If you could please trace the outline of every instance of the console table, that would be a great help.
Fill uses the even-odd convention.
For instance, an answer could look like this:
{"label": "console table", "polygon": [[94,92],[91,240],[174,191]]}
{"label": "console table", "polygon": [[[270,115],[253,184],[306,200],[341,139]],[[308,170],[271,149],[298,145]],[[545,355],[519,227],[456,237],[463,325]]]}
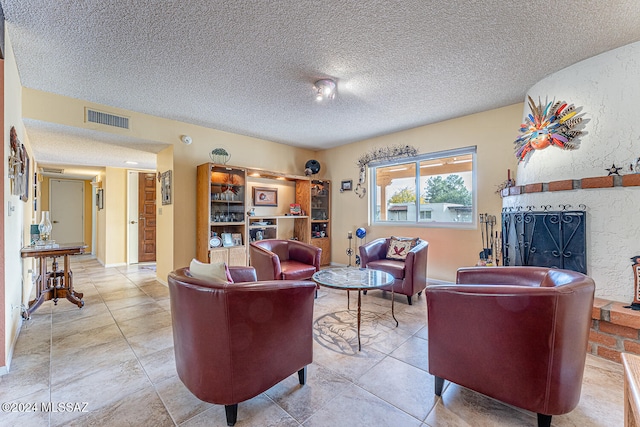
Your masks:
{"label": "console table", "polygon": [[[36,246],[28,246],[21,249],[21,258],[33,257],[39,260],[39,272],[36,283],[36,297],[30,301],[28,306],[22,313],[23,318],[29,319],[31,314],[44,302],[52,299],[56,305],[59,298],[65,298],[80,308],[84,307],[83,293],[75,292],[73,288],[72,275],[69,257],[71,255],[83,254],[87,246],[83,243],[73,243],[69,244],[62,244],[58,247],[52,248]],[[59,271],[57,258],[64,257],[63,265],[63,269]],[[50,272],[47,267],[47,258],[53,258]]]}

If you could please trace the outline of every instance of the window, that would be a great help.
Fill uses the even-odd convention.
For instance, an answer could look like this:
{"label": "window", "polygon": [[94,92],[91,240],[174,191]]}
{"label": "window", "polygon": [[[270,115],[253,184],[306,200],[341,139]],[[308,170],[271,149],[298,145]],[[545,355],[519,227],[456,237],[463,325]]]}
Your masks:
{"label": "window", "polygon": [[471,228],[475,226],[476,211],[475,194],[475,161],[476,147],[426,154],[409,159],[404,158],[391,162],[372,164],[369,168],[370,178],[371,209],[373,213],[372,223],[410,223],[426,226]]}

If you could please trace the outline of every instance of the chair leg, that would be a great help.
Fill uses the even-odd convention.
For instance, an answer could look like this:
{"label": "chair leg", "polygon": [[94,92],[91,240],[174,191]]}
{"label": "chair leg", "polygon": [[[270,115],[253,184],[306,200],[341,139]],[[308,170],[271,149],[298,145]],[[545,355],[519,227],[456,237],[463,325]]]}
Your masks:
{"label": "chair leg", "polygon": [[412,296],[410,295],[407,296],[408,301],[408,305],[412,305]]}
{"label": "chair leg", "polygon": [[307,370],[307,366],[306,366],[298,371],[298,376],[300,385],[304,385],[306,382]]}
{"label": "chair leg", "polygon": [[233,404],[231,405],[225,405],[225,409],[227,424],[227,426],[234,426],[237,420],[237,416],[238,404]]}
{"label": "chair leg", "polygon": [[539,413],[537,414],[538,426],[539,427],[549,427],[551,426],[551,422],[552,416]]}
{"label": "chair leg", "polygon": [[422,294],[422,291],[420,291],[417,293],[417,294],[419,298]]}
{"label": "chair leg", "polygon": [[435,393],[437,396],[441,396],[443,388],[444,382],[444,378],[439,378],[441,377],[434,376],[435,392]]}

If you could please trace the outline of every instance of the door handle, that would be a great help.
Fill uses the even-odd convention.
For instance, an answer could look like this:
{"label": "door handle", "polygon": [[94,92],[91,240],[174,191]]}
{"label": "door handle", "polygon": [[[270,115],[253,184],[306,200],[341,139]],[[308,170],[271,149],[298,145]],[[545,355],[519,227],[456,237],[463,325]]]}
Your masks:
{"label": "door handle", "polygon": [[55,220],[51,222],[53,223],[54,224],[60,223],[59,222]]}
{"label": "door handle", "polygon": [[135,224],[138,222],[136,221],[132,221],[134,220],[130,221],[130,224]]}

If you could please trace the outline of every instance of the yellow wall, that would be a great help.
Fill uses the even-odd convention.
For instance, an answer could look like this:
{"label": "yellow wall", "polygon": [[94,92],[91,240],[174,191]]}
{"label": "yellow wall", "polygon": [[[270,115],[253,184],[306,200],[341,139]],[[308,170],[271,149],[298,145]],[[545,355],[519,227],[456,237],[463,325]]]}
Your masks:
{"label": "yellow wall", "polygon": [[[178,192],[172,190],[172,204],[162,205],[160,183],[157,183],[156,192],[156,267],[157,277],[161,282],[166,284],[168,273],[173,270],[174,262],[174,258],[181,256],[175,250],[176,246],[174,243],[174,231],[175,225],[174,207],[178,203],[184,203]],[[158,171],[163,172],[173,169],[173,146],[171,146],[157,154],[157,165]],[[191,233],[195,233],[195,222],[194,224]]]}
{"label": "yellow wall", "polygon": [[[229,163],[236,166],[260,168],[302,175],[305,161],[314,158],[322,163],[320,177],[333,180],[332,262],[346,264],[347,232],[361,226],[368,227],[368,240],[379,236],[398,235],[416,235],[430,241],[429,277],[452,280],[458,267],[476,263],[481,246],[480,231],[392,226],[367,226],[368,198],[360,199],[352,192],[338,193],[340,180],[350,179],[357,183],[358,173],[356,162],[361,155],[375,148],[403,144],[413,145],[422,153],[477,145],[478,212],[500,215],[502,201],[495,192],[499,184],[505,180],[508,167],[515,171],[516,163],[512,148],[521,119],[522,103],[359,142],[321,152],[315,152],[258,139],[100,105],[31,89],[24,88],[24,117],[112,133],[123,134],[167,144],[168,149],[158,154],[158,171],[172,170],[172,204],[162,206],[158,187],[157,206],[158,212],[157,242],[158,278],[166,283],[166,274],[174,268],[186,266],[195,255],[196,166],[209,160],[208,154],[213,148],[223,147],[232,155]],[[98,239],[97,255],[107,266],[126,262],[126,169],[112,168],[105,178],[105,209],[98,213]],[[85,106],[130,117],[133,128],[129,131],[83,122]],[[194,142],[188,146],[180,142],[180,135],[189,134]]]}
{"label": "yellow wall", "polygon": [[[19,196],[11,194],[11,180],[7,178],[7,160],[10,154],[10,127],[15,127],[19,139],[26,147],[29,156],[33,161],[33,153],[21,118],[22,102],[21,84],[9,36],[5,30],[5,60],[0,62],[4,69],[4,94],[3,165],[3,184],[4,198],[0,212],[3,217],[4,233],[3,252],[0,258],[4,263],[0,270],[3,274],[0,285],[0,334],[2,349],[0,353],[0,374],[6,373],[11,361],[13,350],[21,324],[21,306],[25,301],[24,297],[31,289],[31,276],[28,272],[32,262],[21,260],[20,249],[29,242],[29,225],[32,220],[32,195],[30,191],[27,204],[20,200]],[[36,163],[31,161],[31,174]]]}
{"label": "yellow wall", "polygon": [[90,181],[84,180],[84,238],[84,242],[87,246],[84,253],[92,253],[92,248],[91,244],[92,242],[92,204],[93,188]]}
{"label": "yellow wall", "polygon": [[[170,160],[169,151],[160,153],[158,157],[158,170],[162,172],[171,169],[173,176],[173,205],[161,205],[159,187],[157,194],[157,209],[163,208],[162,215],[158,215],[157,239],[158,279],[166,281],[166,273],[174,268],[186,266],[195,255],[196,175],[196,166],[210,161],[208,154],[215,148],[223,147],[232,155],[229,163],[238,166],[260,168],[294,174],[302,174],[307,160],[316,157],[312,151],[231,133],[115,108],[35,90],[24,87],[24,102],[23,113],[24,117],[83,128],[130,136],[164,143],[173,150],[173,159]],[[115,237],[120,225],[113,220],[119,213],[112,213],[111,195],[118,191],[126,195],[126,179],[116,184],[107,176],[109,190],[105,187],[105,209],[98,212],[98,239],[103,246],[97,245],[96,252],[98,259],[108,265],[118,262],[116,258],[126,262],[126,241],[123,230],[122,239]],[[84,122],[84,107],[129,116],[132,130],[125,130]],[[180,135],[189,134],[194,142],[187,146],[180,141]],[[165,226],[161,226],[171,210],[173,216]],[[108,229],[110,252],[105,241],[107,235],[104,226]],[[117,225],[117,229],[111,230],[111,224]],[[108,222],[99,223],[101,219]]]}
{"label": "yellow wall", "polygon": [[105,240],[104,263],[105,266],[113,266],[126,265],[127,257],[126,243],[127,221],[127,214],[126,210],[127,202],[127,169],[107,167],[105,177],[103,184],[104,193],[105,229],[108,236]]}
{"label": "yellow wall", "polygon": [[446,228],[429,228],[398,226],[368,226],[368,197],[360,199],[353,191],[341,193],[337,191],[342,180],[353,180],[354,186],[358,179],[357,161],[360,156],[374,149],[388,146],[409,145],[416,147],[420,154],[477,145],[477,163],[478,213],[488,213],[500,217],[502,202],[496,191],[498,185],[507,179],[507,169],[515,170],[517,163],[513,151],[513,142],[517,136],[523,108],[523,103],[513,105],[363,141],[328,150],[322,153],[322,166],[333,183],[332,206],[332,262],[348,264],[346,250],[348,246],[347,232],[363,226],[367,229],[367,241],[392,235],[421,237],[429,242],[428,277],[444,280],[454,280],[456,268],[475,265],[482,246],[480,229],[466,230]]}
{"label": "yellow wall", "polygon": [[[96,225],[95,248],[94,252],[97,260],[104,265],[106,257],[106,238],[107,234],[106,225],[106,197],[103,209],[96,209],[96,219],[95,217]],[[102,171],[97,180],[102,182],[103,189],[105,188],[106,172]]]}

